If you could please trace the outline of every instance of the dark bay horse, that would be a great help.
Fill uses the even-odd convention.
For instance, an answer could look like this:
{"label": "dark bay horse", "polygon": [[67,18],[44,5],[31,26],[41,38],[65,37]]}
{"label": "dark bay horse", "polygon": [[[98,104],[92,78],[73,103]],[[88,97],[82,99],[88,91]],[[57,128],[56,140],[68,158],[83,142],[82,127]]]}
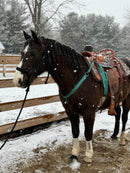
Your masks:
{"label": "dark bay horse", "polygon": [[[127,97],[122,101],[122,132],[120,138],[120,145],[124,145],[126,144],[125,135],[125,129],[128,118],[128,113],[130,109],[130,92]],[[111,137],[114,139],[116,139],[119,132],[120,121],[121,115],[121,109],[119,105],[116,106],[118,107],[115,107],[116,112],[115,121],[114,133],[113,134]],[[126,57],[126,59],[122,59],[127,65],[130,69],[130,59],[129,61]],[[129,82],[130,82],[130,75],[128,78]]]}
{"label": "dark bay horse", "polygon": [[[110,104],[110,97],[109,92],[104,98],[104,89],[101,83],[95,80],[91,72],[90,68],[87,64],[83,56],[79,54],[74,50],[67,46],[61,44],[55,40],[47,39],[43,37],[38,37],[32,30],[32,36],[31,36],[24,32],[24,36],[26,40],[24,47],[21,54],[21,60],[17,68],[14,78],[14,82],[16,86],[24,88],[31,84],[34,79],[43,72],[48,71],[57,83],[59,87],[59,93],[61,101],[71,122],[73,138],[72,159],[78,157],[80,149],[78,138],[79,136],[79,115],[82,115],[83,117],[85,128],[85,133],[84,131],[86,141],[85,162],[92,162],[93,152],[92,142],[94,119],[95,121],[95,112],[101,108],[104,109],[108,108]],[[123,79],[124,80],[123,91],[123,96],[122,100],[123,104],[123,115],[122,117],[123,121],[122,136],[124,137],[125,130],[125,126],[127,119],[128,112],[130,108],[130,76],[128,76]],[[117,115],[116,122],[116,126],[114,131],[113,138],[118,134],[120,111],[120,106],[117,105],[116,109]],[[85,79],[79,87],[72,93],[73,90],[77,84],[82,78],[86,74]],[[118,94],[117,96],[116,100],[118,100]]]}

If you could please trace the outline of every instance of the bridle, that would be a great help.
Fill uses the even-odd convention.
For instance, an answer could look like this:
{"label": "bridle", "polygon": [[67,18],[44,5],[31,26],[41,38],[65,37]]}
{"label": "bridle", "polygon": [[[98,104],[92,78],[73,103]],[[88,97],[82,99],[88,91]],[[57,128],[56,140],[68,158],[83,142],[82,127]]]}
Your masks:
{"label": "bridle", "polygon": [[[47,51],[45,48],[45,51],[42,57],[37,64],[37,66],[38,66],[44,62],[45,62],[45,63],[47,66],[48,70],[48,74],[45,82],[46,85],[49,78],[50,70],[50,62],[49,64],[50,60],[49,52],[51,51]],[[29,78],[29,72],[22,68],[18,67],[16,67],[16,70],[21,72],[23,74],[27,75]]]}
{"label": "bridle", "polygon": [[[16,70],[21,72],[22,74],[26,74],[28,76],[30,75],[28,74],[29,72],[22,68],[18,67],[16,67]],[[44,60],[45,62],[46,57],[45,53],[42,58],[43,59],[39,59],[41,60],[37,63],[37,66],[41,64],[41,62],[42,64]]]}
{"label": "bridle", "polygon": [[29,75],[27,74],[29,73],[25,70],[19,67],[16,67],[16,70],[19,71],[23,74]]}

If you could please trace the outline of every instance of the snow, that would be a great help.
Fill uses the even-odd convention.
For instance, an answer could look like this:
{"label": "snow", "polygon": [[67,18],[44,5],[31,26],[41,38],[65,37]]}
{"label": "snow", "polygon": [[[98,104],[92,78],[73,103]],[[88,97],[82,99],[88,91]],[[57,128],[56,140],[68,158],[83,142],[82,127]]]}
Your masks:
{"label": "snow", "polygon": [[78,72],[76,71],[78,70],[73,70],[74,73]]}
{"label": "snow", "polygon": [[[40,130],[31,134],[26,135],[12,139],[9,140],[2,150],[0,150],[0,173],[4,173],[17,172],[17,165],[20,164],[24,163],[24,165],[28,164],[28,163],[30,159],[31,158],[35,156],[34,149],[41,147],[46,149],[41,150],[42,154],[44,154],[49,151],[45,147],[50,146],[51,150],[55,149],[56,148],[61,145],[66,145],[64,144],[72,143],[72,137],[70,123],[69,121],[64,121],[57,124],[55,123],[51,126],[50,127],[43,130]],[[57,113],[64,110],[61,103],[57,102],[55,103],[37,106],[26,108],[25,107],[21,115],[20,120],[42,115],[49,113]],[[58,94],[58,88],[56,84],[49,84],[47,85],[39,85],[31,86],[28,98],[32,98],[41,97],[49,95],[54,95]],[[108,116],[107,111],[105,111],[101,113],[97,112],[94,128],[94,133],[96,130],[103,129],[108,129],[112,134],[113,130],[115,119],[113,116]],[[13,87],[15,88],[10,88],[0,89],[0,101],[1,103],[6,102],[23,99],[25,93],[25,89],[17,88]],[[16,110],[8,111],[4,112],[0,112],[0,125],[5,124],[10,122],[14,122],[19,111],[18,109]],[[84,138],[84,124],[82,118],[80,120],[80,136],[79,140],[83,140]],[[72,170],[76,169],[81,166],[79,162],[75,162],[70,165],[70,166]],[[127,123],[126,132],[128,132],[130,125],[130,115]],[[3,143],[3,141],[0,141],[0,147]],[[35,170],[36,173],[40,173],[39,170]],[[54,140],[55,141],[55,145],[53,145]],[[111,136],[105,136],[109,138]]]}
{"label": "snow", "polygon": [[[32,85],[30,88],[30,90],[28,94],[28,99],[40,97],[50,96],[53,95],[58,95],[58,88],[56,84],[50,84],[44,85],[45,84],[41,85]],[[0,94],[1,92],[0,99],[0,103],[5,102],[9,102],[18,100],[22,100],[25,94],[25,89],[17,88],[18,87],[14,87],[10,88],[0,88]]]}
{"label": "snow", "polygon": [[4,48],[3,44],[0,42],[0,49],[3,50]]}
{"label": "snow", "polygon": [[[65,122],[61,122],[58,124],[54,124],[50,127],[46,129],[39,131],[29,135],[27,135],[13,139],[7,142],[7,143],[4,148],[0,151],[1,171],[0,173],[11,173],[7,171],[9,170],[16,171],[15,165],[22,163],[27,164],[30,158],[35,156],[33,151],[37,148],[41,148],[40,147],[44,148],[48,146],[50,146],[51,150],[55,149],[56,148],[61,145],[65,145],[69,143],[72,143],[72,139],[70,123],[71,122],[67,121]],[[114,117],[108,116],[106,111],[101,114],[99,112],[96,117],[94,129],[94,133],[97,130],[102,129],[106,129],[110,131],[113,131],[114,121]],[[84,126],[82,118],[80,124],[80,129],[81,133],[79,138],[80,140],[84,139]],[[79,165],[79,163],[73,163],[73,164],[69,166],[73,169],[76,169]],[[46,149],[42,149],[42,154],[44,154],[49,151],[46,150]],[[130,125],[130,120],[129,118],[127,125],[128,128]],[[1,140],[0,145],[2,145],[3,141],[2,142]],[[54,140],[55,141],[55,145],[53,145]]]}
{"label": "snow", "polygon": [[79,168],[80,167],[80,163],[76,160],[74,158],[74,161],[70,164],[70,168],[73,170],[75,170]]}

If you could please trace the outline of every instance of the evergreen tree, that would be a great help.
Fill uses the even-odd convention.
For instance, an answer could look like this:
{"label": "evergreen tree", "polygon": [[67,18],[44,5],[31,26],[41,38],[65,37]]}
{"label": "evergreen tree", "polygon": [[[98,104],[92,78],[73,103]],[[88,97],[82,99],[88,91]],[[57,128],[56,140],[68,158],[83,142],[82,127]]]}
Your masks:
{"label": "evergreen tree", "polygon": [[[4,45],[5,47],[5,48],[4,52],[9,53],[20,53],[20,51],[23,46],[23,39],[22,30],[24,30],[26,26],[25,24],[26,18],[24,14],[25,12],[25,8],[15,0],[11,0],[13,1],[5,1],[5,6],[3,6],[3,17],[1,17],[1,19],[3,23],[0,27],[4,29],[0,29],[0,39]],[[7,6],[10,8],[5,8]]]}
{"label": "evergreen tree", "polygon": [[106,48],[110,48],[115,50],[116,51],[118,46],[119,40],[120,29],[118,24],[114,22],[114,18],[109,16],[104,16],[106,17],[99,15],[91,14],[87,16],[86,21],[86,39],[87,43],[89,43],[93,45],[96,51]]}
{"label": "evergreen tree", "polygon": [[130,57],[130,23],[127,23],[129,24],[125,24],[127,25],[123,27],[121,31],[120,38],[120,44],[118,45],[120,45],[118,53],[120,57]]}
{"label": "evergreen tree", "polygon": [[84,45],[88,44],[90,45],[91,44],[94,48],[95,52],[101,50],[101,49],[110,48],[116,50],[114,51],[118,51],[120,29],[118,24],[114,22],[114,18],[109,16],[105,16],[105,17],[100,15],[90,14],[86,16],[77,16],[79,15],[75,13],[71,13],[61,21],[60,28],[61,28],[60,31],[61,41],[71,46],[81,52],[84,46]]}
{"label": "evergreen tree", "polygon": [[3,37],[5,37],[4,33],[5,27],[6,17],[4,16],[5,10],[5,1],[1,0],[0,1],[0,40],[3,44],[5,38]]}
{"label": "evergreen tree", "polygon": [[81,51],[83,47],[84,43],[84,39],[85,33],[84,35],[85,29],[84,31],[85,25],[85,18],[86,17],[82,16],[79,17],[77,13],[71,12],[73,13],[70,13],[65,17],[64,18],[60,23],[60,36],[61,42],[62,42],[67,45],[70,46],[78,51]]}

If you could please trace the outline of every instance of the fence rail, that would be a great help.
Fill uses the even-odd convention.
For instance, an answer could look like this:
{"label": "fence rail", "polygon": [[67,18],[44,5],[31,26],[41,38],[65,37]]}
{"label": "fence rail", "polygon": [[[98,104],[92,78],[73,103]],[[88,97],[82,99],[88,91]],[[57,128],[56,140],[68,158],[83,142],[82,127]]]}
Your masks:
{"label": "fence rail", "polygon": [[15,71],[15,69],[17,65],[20,61],[20,56],[11,56],[4,55],[0,56],[0,73],[2,73],[5,78],[6,74],[7,73],[14,73]]}
{"label": "fence rail", "polygon": [[[56,114],[54,114],[42,115],[38,117],[26,119],[26,120],[19,121],[14,130],[15,131],[39,125],[54,121],[63,119],[67,117],[66,113],[63,111]],[[53,95],[51,96],[41,97],[29,99],[27,99],[24,107],[32,107],[38,105],[49,104],[60,101],[59,95]],[[14,67],[13,64],[18,64],[20,60],[20,56],[0,56],[0,67],[5,65],[10,68]],[[22,103],[23,100],[17,100],[19,101],[14,101],[10,102],[0,103],[0,112],[12,110],[18,109],[21,107]],[[13,83],[13,79],[3,78],[5,79],[0,79],[0,88],[15,87]],[[4,134],[9,132],[12,127],[14,123],[8,123],[10,124],[5,124],[0,126],[0,135]],[[46,76],[42,77],[38,77],[37,80],[36,78],[32,84],[33,85],[37,85],[44,84],[45,80],[46,80]],[[54,83],[54,81],[51,76],[48,81],[48,83]],[[5,71],[8,72],[7,68]]]}
{"label": "fence rail", "polygon": [[17,64],[20,62],[20,56],[19,55],[17,56],[10,56],[2,55],[4,56],[0,56],[0,64],[5,64],[3,65],[10,64],[14,64],[12,65]]}
{"label": "fence rail", "polygon": [[[3,79],[0,79],[0,88],[13,87],[14,87],[13,79],[7,79],[9,78],[5,79],[7,78]],[[42,77],[40,77],[36,78],[32,84],[33,85],[45,84],[44,83],[46,79],[46,76]],[[48,82],[49,83],[54,83],[54,81],[52,77],[49,77]]]}
{"label": "fence rail", "polygon": [[[27,128],[32,127],[43,124],[51,122],[58,120],[59,120],[67,118],[67,116],[65,112],[60,112],[57,114],[51,114],[42,116],[29,119],[20,121],[18,122],[14,130],[15,131]],[[4,134],[9,133],[14,124],[15,123],[11,123],[7,124],[0,126],[0,135]]]}

